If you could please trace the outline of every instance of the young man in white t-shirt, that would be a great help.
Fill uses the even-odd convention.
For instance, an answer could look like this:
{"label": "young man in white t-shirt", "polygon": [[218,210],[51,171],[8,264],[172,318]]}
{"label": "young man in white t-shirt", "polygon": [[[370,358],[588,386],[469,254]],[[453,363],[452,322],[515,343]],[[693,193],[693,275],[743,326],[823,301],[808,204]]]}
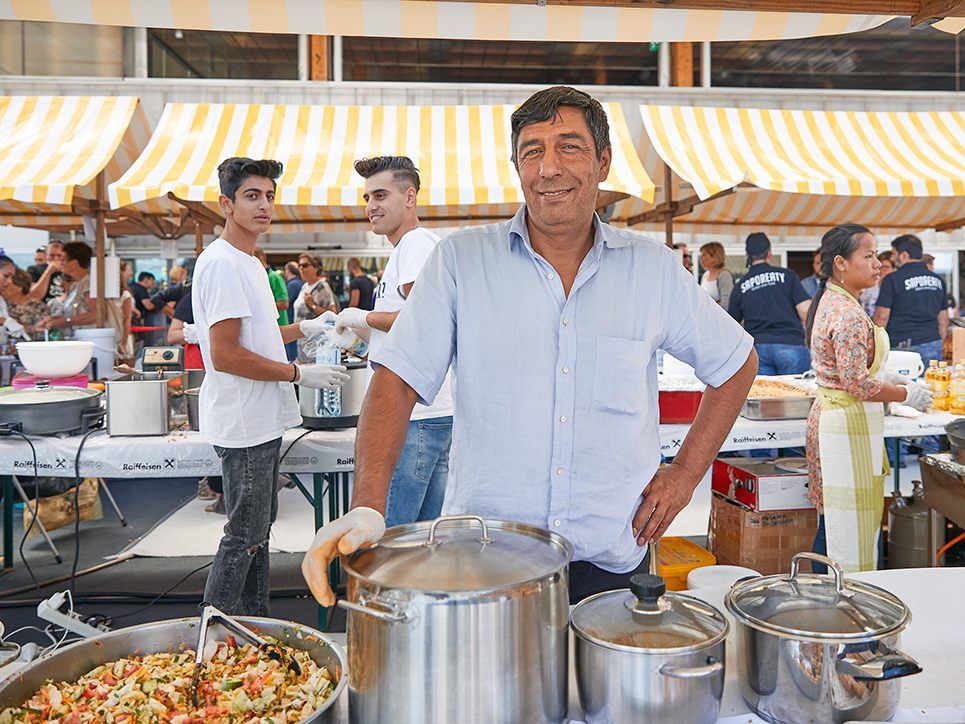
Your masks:
{"label": "young man in white t-shirt", "polygon": [[325,322],[325,316],[282,327],[277,326],[278,311],[262,263],[253,255],[259,235],[267,231],[272,219],[277,178],[283,173],[278,161],[229,158],[219,166],[220,207],[226,221],[223,234],[198,256],[191,293],[196,331],[206,370],[200,393],[200,432],[221,457],[227,524],[205,586],[205,600],[229,614],[269,616],[269,532],[277,513],[276,481],[283,430],[302,423],[292,384],[333,390],[349,380],[343,366],[289,364],[284,344],[320,332]]}
{"label": "young man in white t-shirt", "polygon": [[[439,237],[421,226],[417,213],[417,195],[420,184],[418,171],[409,158],[402,156],[386,156],[356,161],[355,169],[365,180],[366,212],[375,233],[385,235],[393,246],[381,280],[376,290],[374,311],[351,308],[341,311],[336,322],[337,331],[349,328],[363,335],[368,333],[370,356],[378,351],[401,310],[426,260],[439,242]],[[449,450],[451,443],[453,404],[448,377],[431,405],[417,405],[411,416],[405,446],[391,481],[386,504],[385,524],[390,526],[437,518],[441,511],[448,475]]]}

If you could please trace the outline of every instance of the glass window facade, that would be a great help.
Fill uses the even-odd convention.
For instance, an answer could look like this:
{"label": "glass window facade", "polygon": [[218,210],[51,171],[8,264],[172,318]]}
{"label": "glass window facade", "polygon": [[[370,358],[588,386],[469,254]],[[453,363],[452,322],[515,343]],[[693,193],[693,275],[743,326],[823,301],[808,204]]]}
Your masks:
{"label": "glass window facade", "polygon": [[298,79],[298,40],[296,35],[220,32],[156,29],[149,29],[148,37],[149,76],[163,78],[181,78],[268,79],[272,80]]}
{"label": "glass window facade", "polygon": [[39,22],[26,22],[3,20],[0,24],[0,74],[8,75],[78,77],[122,77],[124,73],[125,30],[121,27]]}

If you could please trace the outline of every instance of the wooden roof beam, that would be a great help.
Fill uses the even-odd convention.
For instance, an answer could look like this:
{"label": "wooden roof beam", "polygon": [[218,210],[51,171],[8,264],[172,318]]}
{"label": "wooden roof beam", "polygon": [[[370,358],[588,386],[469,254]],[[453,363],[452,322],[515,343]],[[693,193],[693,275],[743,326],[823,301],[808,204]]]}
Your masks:
{"label": "wooden roof beam", "polygon": [[911,25],[915,27],[931,25],[948,17],[953,17],[965,15],[965,0],[921,0],[918,11],[911,16]]}

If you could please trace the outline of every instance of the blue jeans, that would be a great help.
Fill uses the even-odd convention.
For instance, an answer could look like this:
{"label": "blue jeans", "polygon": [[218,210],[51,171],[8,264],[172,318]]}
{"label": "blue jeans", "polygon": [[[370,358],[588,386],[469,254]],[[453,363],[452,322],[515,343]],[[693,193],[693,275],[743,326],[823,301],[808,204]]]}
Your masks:
{"label": "blue jeans", "polygon": [[912,346],[909,349],[920,354],[926,370],[931,359],[942,360],[943,348],[943,341],[939,339],[929,342]]}
{"label": "blue jeans", "polygon": [[452,416],[410,421],[404,447],[391,481],[387,497],[385,518],[387,527],[437,518],[441,512],[449,470],[448,464],[452,432]]}
{"label": "blue jeans", "polygon": [[289,362],[293,362],[297,359],[298,353],[297,345],[297,341],[293,341],[285,345],[287,358]]}
{"label": "blue jeans", "polygon": [[215,445],[215,450],[221,460],[224,500],[228,521],[205,586],[205,600],[230,615],[269,616],[269,536],[271,525],[277,517],[278,503],[276,486],[281,442],[281,438],[249,448],[222,448]]}
{"label": "blue jeans", "polygon": [[758,375],[778,375],[799,374],[807,371],[810,367],[810,354],[806,346],[772,343],[760,343],[755,345],[759,360]]}

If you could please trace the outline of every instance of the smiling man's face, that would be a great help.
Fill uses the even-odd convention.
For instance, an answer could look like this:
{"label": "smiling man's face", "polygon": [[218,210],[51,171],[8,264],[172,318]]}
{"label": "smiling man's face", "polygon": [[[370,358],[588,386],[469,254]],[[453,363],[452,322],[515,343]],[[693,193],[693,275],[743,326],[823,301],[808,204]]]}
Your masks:
{"label": "smiling man's face", "polygon": [[392,237],[405,220],[407,211],[416,205],[416,191],[410,184],[398,181],[390,169],[375,174],[365,179],[364,198],[366,202],[366,214],[369,219],[374,233]]}
{"label": "smiling man's face", "polygon": [[570,228],[583,226],[591,219],[596,203],[598,186],[608,175],[612,151],[606,147],[598,158],[592,134],[581,109],[569,106],[560,106],[555,117],[546,121],[530,124],[521,128],[517,145],[517,167],[530,221],[545,233],[564,233]]}

